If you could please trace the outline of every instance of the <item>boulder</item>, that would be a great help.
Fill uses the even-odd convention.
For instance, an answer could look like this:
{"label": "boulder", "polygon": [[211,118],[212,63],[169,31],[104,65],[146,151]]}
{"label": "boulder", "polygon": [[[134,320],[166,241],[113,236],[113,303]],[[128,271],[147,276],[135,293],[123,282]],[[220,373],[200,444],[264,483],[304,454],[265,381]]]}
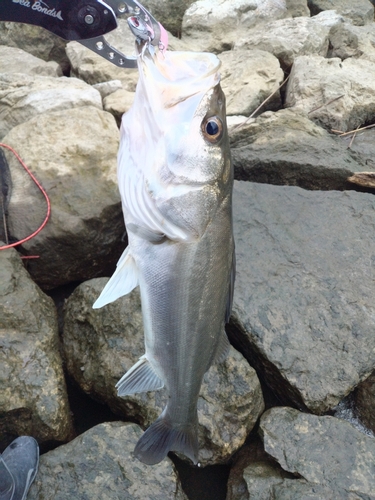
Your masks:
{"label": "boulder", "polygon": [[[29,261],[29,272],[38,284],[47,289],[71,282],[111,273],[124,247],[121,238],[125,231],[116,176],[116,163],[119,135],[114,118],[108,113],[91,106],[45,113],[13,128],[4,139],[5,143],[14,148],[44,187],[50,198],[52,208],[50,219],[42,231],[22,246],[24,254],[40,256]],[[12,179],[12,192],[8,208],[9,214],[8,218],[9,232],[14,239],[18,240],[31,234],[39,227],[46,213],[45,200],[11,153],[6,151]]]}
{"label": "boulder", "polygon": [[118,125],[120,127],[122,115],[129,110],[134,100],[135,93],[126,90],[121,88],[110,94],[106,96],[103,100],[103,105],[105,110],[112,114],[115,118]]}
{"label": "boulder", "polygon": [[263,112],[268,109],[275,110],[281,108],[281,102],[280,91],[277,90],[284,78],[283,72],[276,57],[266,51],[256,50],[245,50],[229,51],[221,53],[219,57],[222,63],[220,70],[221,78],[221,86],[226,96],[226,110],[228,115],[249,115],[267,98],[276,91],[273,97],[268,101],[262,109]]}
{"label": "boulder", "polygon": [[38,500],[51,497],[52,491],[54,500],[88,499],[115,500],[142,500],[146,499],[161,500],[187,500],[186,496],[182,490],[174,466],[169,458],[151,468],[136,460],[132,455],[133,444],[142,434],[141,428],[134,424],[119,422],[112,422],[98,425],[79,436],[71,442],[41,456],[38,473],[28,495],[28,500]]}
{"label": "boulder", "polygon": [[246,38],[249,30],[253,28],[261,32],[266,21],[299,15],[309,15],[306,3],[302,1],[266,0],[241,0],[234,3],[230,0],[220,0],[214,4],[209,0],[199,0],[192,4],[185,13],[182,24],[182,35],[200,43],[201,50],[218,53],[230,50],[239,38]]}
{"label": "boulder", "polygon": [[69,78],[65,77],[57,78],[42,76],[31,76],[23,74],[16,74],[6,73],[0,75],[0,112],[1,116],[0,129],[0,140],[15,126],[26,122],[33,117],[51,112],[87,106],[92,106],[102,109],[102,100],[99,92],[81,80],[74,78]]}
{"label": "boulder", "polygon": [[4,45],[0,45],[0,63],[1,73],[20,73],[34,75],[41,75],[55,77],[63,76],[61,68],[57,62],[51,61],[47,62],[19,48],[11,47]]}
{"label": "boulder", "polygon": [[343,18],[333,11],[326,11],[312,18],[306,17],[298,17],[290,19],[281,19],[269,22],[263,26],[249,29],[242,36],[239,32],[234,45],[234,49],[243,48],[263,50],[271,53],[278,58],[281,66],[284,70],[289,70],[298,56],[307,55],[318,55],[326,58],[329,47],[329,37],[331,29],[335,26],[343,22]]}
{"label": "boulder", "polygon": [[141,4],[148,9],[157,20],[157,21],[161,23],[165,29],[171,32],[176,36],[181,36],[182,25],[182,21],[184,14],[187,9],[195,0],[146,0]]}
{"label": "boulder", "polygon": [[355,415],[366,428],[370,430],[375,434],[375,372],[373,372],[368,378],[358,385],[356,389],[353,394],[354,411]]}
{"label": "boulder", "polygon": [[236,244],[237,270],[230,334],[233,345],[239,349],[257,370],[282,402],[292,401],[296,406],[320,414],[331,409],[373,371],[375,364],[375,341],[372,333],[373,318],[375,313],[373,299],[375,283],[373,279],[375,256],[374,218],[375,198],[370,194],[351,191],[339,192],[307,191],[297,187],[282,187],[235,181],[234,196],[234,231]]}
{"label": "boulder", "polygon": [[337,57],[343,60],[351,57],[363,59],[375,62],[375,23],[364,26],[355,26],[349,22],[345,22],[337,25],[331,30],[329,38],[330,46],[328,53],[328,57],[331,58]]}
{"label": "boulder", "polygon": [[374,7],[369,0],[308,0],[308,5],[311,11],[311,15],[315,16],[315,15],[327,10],[334,10],[342,16],[351,20],[354,24],[359,26],[372,23],[374,22]]}
{"label": "boulder", "polygon": [[306,189],[337,190],[347,189],[350,185],[347,180],[353,173],[373,169],[375,165],[371,158],[374,158],[375,150],[370,136],[366,147],[362,147],[363,139],[358,133],[358,141],[354,140],[350,149],[348,147],[351,138],[343,138],[330,134],[326,130],[312,122],[308,117],[291,109],[282,109],[275,113],[266,112],[255,119],[251,119],[244,125],[240,127],[229,129],[232,157],[236,179],[265,183],[283,185],[296,185]]}
{"label": "boulder", "polygon": [[309,114],[310,119],[329,129],[339,130],[344,132],[352,130],[364,124],[372,123],[375,118],[375,62],[359,59],[346,59],[342,62],[339,58],[328,59],[318,56],[300,56],[295,60],[287,86],[285,105],[299,111]]}
{"label": "boulder", "polygon": [[15,249],[0,250],[0,436],[2,443],[9,444],[17,435],[31,435],[41,443],[52,441],[64,441],[70,438],[72,433],[72,424],[59,348],[58,326],[56,310],[52,299],[45,295],[31,279]]}
{"label": "boulder", "polygon": [[264,443],[265,451],[278,461],[283,469],[302,479],[287,480],[280,486],[276,486],[273,498],[277,500],[290,500],[298,498],[325,499],[363,499],[370,500],[374,498],[375,484],[375,440],[366,436],[355,429],[348,423],[330,416],[319,417],[314,415],[301,413],[295,409],[282,407],[276,407],[267,411],[261,418],[259,431]]}
{"label": "boulder", "polygon": [[[143,427],[148,426],[159,416],[165,405],[167,396],[166,390],[137,394],[123,398],[117,396],[115,385],[122,376],[144,353],[143,329],[139,291],[135,290],[127,296],[123,297],[99,310],[93,310],[92,306],[107,281],[104,277],[86,282],[78,287],[67,301],[65,309],[63,342],[67,369],[70,374],[84,391],[96,399],[109,405],[112,411],[124,418],[138,421]],[[264,408],[264,404],[260,385],[255,372],[238,352],[231,348],[228,358],[222,363],[213,365],[205,376],[198,402],[200,454],[198,459],[202,465],[224,462],[242,445]]]}
{"label": "boulder", "polygon": [[0,45],[4,45],[21,49],[45,61],[57,61],[65,74],[69,71],[69,61],[65,53],[66,41],[56,36],[50,32],[38,26],[19,23],[7,22],[0,22]]}
{"label": "boulder", "polygon": [[100,92],[102,99],[110,95],[118,90],[122,89],[122,84],[120,80],[110,80],[110,81],[94,84],[93,87]]}

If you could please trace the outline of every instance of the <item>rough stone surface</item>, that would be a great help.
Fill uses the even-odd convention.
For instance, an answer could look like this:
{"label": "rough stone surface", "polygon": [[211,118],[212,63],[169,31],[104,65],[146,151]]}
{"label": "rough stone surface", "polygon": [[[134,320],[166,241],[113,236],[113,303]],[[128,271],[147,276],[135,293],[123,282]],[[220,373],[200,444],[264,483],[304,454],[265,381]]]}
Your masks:
{"label": "rough stone surface", "polygon": [[243,182],[235,182],[234,199],[234,222],[237,262],[237,271],[232,318],[232,340],[258,370],[282,401],[292,400],[297,405],[320,414],[332,408],[360,382],[370,374],[375,365],[375,347],[373,335],[374,293],[375,232],[373,215],[375,200],[372,194],[352,192],[338,192],[306,191],[296,187],[281,187]]}
{"label": "rough stone surface", "polygon": [[[138,290],[99,310],[93,310],[92,305],[100,293],[107,280],[103,278],[89,281],[79,286],[66,303],[63,340],[67,369],[83,390],[102,402],[106,402],[114,412],[126,418],[136,419],[142,426],[148,426],[159,416],[166,403],[167,394],[165,390],[119,398],[116,394],[115,384],[121,377],[144,353],[143,333],[139,294]],[[200,452],[199,461],[204,465],[226,461],[243,443],[264,408],[263,399],[258,379],[254,371],[239,353],[232,348],[226,361],[212,366],[205,376],[198,402]]]}
{"label": "rough stone surface", "polygon": [[[290,6],[290,12],[284,0],[235,0],[219,0],[213,4],[211,0],[199,0],[192,4],[185,13],[183,18],[182,29],[183,36],[200,42],[203,51],[220,52],[231,49],[238,38],[246,37],[249,29],[257,26],[258,28],[271,19],[278,19],[292,16],[300,10],[302,2],[288,2]],[[304,8],[307,16],[306,4]]]}
{"label": "rough stone surface", "polygon": [[55,61],[59,63],[64,73],[69,70],[69,62],[65,52],[65,47],[67,42],[48,31],[40,27],[26,24],[9,22],[0,22],[0,45],[19,48],[45,61]]}
{"label": "rough stone surface", "polygon": [[355,391],[353,396],[354,402],[355,414],[364,425],[374,433],[375,433],[375,371],[369,377],[360,384],[358,386]]}
{"label": "rough stone surface", "polygon": [[347,178],[355,172],[372,170],[375,166],[374,160],[375,148],[373,140],[375,131],[367,130],[370,135],[364,147],[364,136],[359,134],[349,150],[348,146],[351,138],[343,138],[330,134],[321,127],[315,124],[305,116],[290,109],[283,109],[276,113],[266,112],[255,119],[250,119],[246,125],[233,129],[229,129],[235,174],[235,179],[282,185],[296,185],[306,189],[341,190],[350,187]]}
{"label": "rough stone surface", "polygon": [[[111,273],[124,246],[121,242],[124,226],[116,178],[116,161],[118,145],[118,130],[114,119],[110,114],[89,106],[39,115],[24,123],[13,128],[3,141],[14,148],[45,188],[51,200],[51,216],[45,228],[36,236],[22,245],[24,253],[41,256],[29,262],[29,272],[38,284],[45,288],[52,288],[62,284],[93,277],[106,273]],[[10,234],[17,239],[23,238],[35,231],[44,218],[46,209],[44,199],[11,153],[6,152],[12,177],[13,188],[10,200],[8,221]]]}
{"label": "rough stone surface", "polygon": [[0,45],[0,73],[18,73],[49,76],[54,77],[58,77],[62,75],[62,70],[58,63],[51,61],[47,62],[19,48],[4,46],[6,45]]}
{"label": "rough stone surface", "polygon": [[13,249],[0,251],[0,430],[0,442],[8,444],[17,435],[30,435],[36,438],[39,442],[67,440],[73,432],[59,348],[57,317],[53,301],[43,293],[31,279],[24,267],[18,253]]}
{"label": "rough stone surface", "polygon": [[328,53],[328,58],[338,57],[341,59],[346,59],[350,57],[368,60],[375,62],[375,25],[374,23],[364,26],[355,26],[348,22],[347,22],[336,25],[331,31],[329,36],[330,46]]}
{"label": "rough stone surface", "polygon": [[333,10],[345,17],[350,19],[355,25],[362,25],[372,23],[374,20],[374,7],[369,0],[308,0],[308,5],[313,16],[327,10]]}
{"label": "rough stone surface", "polygon": [[[227,115],[250,115],[261,103],[278,89],[284,78],[284,74],[280,67],[278,60],[270,53],[254,49],[256,50],[241,50],[224,52],[220,54],[220,58],[222,65],[220,69],[221,79],[221,85],[226,97],[226,105]],[[264,107],[263,111],[268,109],[275,110],[281,108],[281,100],[280,93],[278,90]]]}
{"label": "rough stone surface", "polygon": [[239,36],[236,38],[235,49],[240,48],[257,49],[267,51],[271,53],[278,58],[283,69],[289,69],[292,65],[298,56],[307,55],[319,55],[323,57],[327,56],[329,45],[329,37],[330,31],[333,27],[342,22],[342,17],[331,11],[324,12],[313,18],[305,17],[299,17],[291,19],[283,19],[270,22],[261,28],[253,28],[245,32],[243,37]]}
{"label": "rough stone surface", "polygon": [[122,89],[122,85],[120,80],[110,80],[110,81],[94,84],[93,87],[100,92],[102,99],[110,95],[118,90]]}
{"label": "rough stone surface", "polygon": [[38,474],[28,494],[28,500],[46,500],[52,498],[56,500],[142,500],[146,499],[159,500],[188,500],[182,490],[172,463],[168,458],[159,464],[151,467],[141,463],[132,456],[133,444],[143,432],[137,425],[118,422],[99,424],[71,442],[41,456]]}
{"label": "rough stone surface", "polygon": [[25,123],[30,119],[36,116],[54,111],[76,108],[87,106],[92,106],[102,109],[102,100],[99,92],[79,79],[63,77],[57,78],[42,76],[28,76],[24,74],[7,74],[0,74],[0,113],[1,117],[0,126],[0,139],[4,137],[14,126]]}
{"label": "rough stone surface", "polygon": [[364,124],[372,122],[375,118],[375,63],[365,60],[359,60],[347,59],[343,61],[337,58],[327,59],[317,56],[301,56],[295,60],[287,86],[286,100],[285,105],[309,114],[310,119],[329,129],[339,130],[344,132],[352,130]]}
{"label": "rough stone surface", "polygon": [[[262,417],[260,424],[260,433],[264,442],[266,452],[276,459],[283,469],[300,476],[306,481],[297,481],[298,487],[294,489],[296,496],[292,496],[287,490],[292,481],[280,488],[274,498],[282,500],[297,498],[311,498],[315,499],[328,498],[360,499],[364,498],[368,500],[375,498],[375,439],[366,436],[355,429],[348,423],[330,416],[318,417],[314,415],[304,414],[290,408],[281,407],[269,409]],[[312,487],[317,487],[315,493]],[[306,495],[314,492],[313,496]]]}
{"label": "rough stone surface", "polygon": [[182,28],[182,21],[184,14],[187,9],[195,0],[146,0],[141,4],[144,5],[163,26],[167,30],[171,32],[176,36],[180,36]]}

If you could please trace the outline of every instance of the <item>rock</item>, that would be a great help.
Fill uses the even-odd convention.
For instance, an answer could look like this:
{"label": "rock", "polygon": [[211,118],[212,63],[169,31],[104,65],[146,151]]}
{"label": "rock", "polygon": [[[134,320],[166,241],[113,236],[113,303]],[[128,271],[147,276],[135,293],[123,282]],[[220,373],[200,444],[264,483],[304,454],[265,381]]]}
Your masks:
{"label": "rock", "polygon": [[265,452],[261,442],[252,438],[249,442],[245,444],[235,456],[228,480],[227,495],[226,500],[249,500],[249,498],[253,498],[257,500],[266,500],[275,499],[272,495],[273,485],[282,483],[287,478],[294,478],[293,475],[285,471],[272,459]]}
{"label": "rock", "polygon": [[371,188],[375,188],[375,173],[373,172],[359,172],[348,178],[348,181],[354,184],[364,187]]}
{"label": "rock", "polygon": [[0,378],[0,439],[8,444],[18,435],[32,435],[41,443],[49,441],[64,441],[71,437],[72,425],[59,347],[57,316],[53,301],[41,291],[31,279],[24,267],[20,258],[14,249],[0,251],[0,361],[1,365]]}
{"label": "rock", "polygon": [[[117,397],[115,385],[121,377],[144,353],[144,347],[141,308],[138,290],[99,310],[93,310],[92,305],[108,280],[103,278],[89,281],[80,285],[66,302],[63,339],[67,370],[83,390],[99,401],[107,403],[112,411],[128,419],[137,420],[143,427],[148,426],[159,416],[165,405],[167,395],[166,390],[133,395],[123,398]],[[226,362],[212,366],[205,376],[198,402],[200,454],[198,459],[202,465],[224,462],[242,445],[264,408],[264,404],[260,386],[255,372],[237,351],[232,348]]]}
{"label": "rock", "polygon": [[[226,109],[228,115],[249,115],[268,97],[277,90],[284,78],[284,74],[280,67],[278,60],[270,53],[254,49],[256,50],[241,50],[224,52],[220,54],[220,58],[222,65],[220,69],[221,77],[221,85],[226,97]],[[276,110],[281,107],[281,100],[280,93],[278,90],[273,97],[264,105],[263,111],[269,109]]]}
{"label": "rock", "polygon": [[110,95],[118,90],[122,89],[122,85],[120,80],[110,80],[110,81],[94,84],[93,87],[100,92],[102,99]]}
{"label": "rock", "polygon": [[241,127],[229,130],[231,142],[232,157],[236,179],[280,185],[296,185],[306,189],[339,190],[346,189],[350,186],[347,180],[354,172],[372,168],[372,164],[367,162],[371,155],[375,154],[374,148],[369,141],[367,149],[361,150],[361,144],[349,149],[347,139],[334,136],[311,121],[305,116],[290,109],[284,109],[275,113],[266,112]]}
{"label": "rock", "polygon": [[[138,77],[138,72],[136,69],[122,68],[116,66],[102,57],[96,54],[89,49],[77,42],[69,42],[66,48],[66,52],[71,65],[71,75],[81,79],[92,85],[113,80],[119,80],[123,88],[134,93]],[[118,19],[118,28],[112,32],[108,33],[105,38],[112,45],[129,57],[135,55],[134,47],[135,39],[128,26],[126,19]]]}
{"label": "rock", "polygon": [[375,311],[372,297],[374,293],[373,269],[375,260],[374,197],[368,193],[307,191],[294,187],[281,187],[243,182],[235,182],[234,197],[234,230],[236,243],[237,271],[230,335],[231,340],[257,370],[282,402],[292,401],[297,406],[319,414],[330,410],[375,368],[375,345],[371,327]]}
{"label": "rock", "polygon": [[174,36],[180,36],[181,34],[183,16],[188,7],[195,1],[193,0],[145,0],[142,5],[148,9],[157,20],[157,21],[161,23],[165,29],[173,33]]}
{"label": "rock", "polygon": [[331,31],[329,38],[330,44],[330,48],[328,52],[328,57],[331,58],[337,57],[343,60],[351,57],[369,60],[375,63],[375,25],[374,23],[364,26],[355,26],[348,22],[347,22],[336,25]]}
{"label": "rock", "polygon": [[129,110],[133,103],[135,94],[134,92],[130,92],[124,89],[120,89],[104,98],[103,103],[104,109],[112,114],[115,118],[118,125],[120,127],[122,115]]}
{"label": "rock", "polygon": [[[119,135],[115,120],[110,114],[96,108],[88,106],[39,115],[13,128],[4,139],[5,143],[15,148],[20,156],[42,184],[50,197],[52,209],[50,218],[44,229],[36,236],[21,246],[27,255],[40,255],[39,259],[29,260],[29,272],[40,286],[47,289],[67,283],[97,276],[103,273],[111,273],[123,249],[121,238],[124,232],[124,225],[116,177],[116,163]],[[16,240],[31,234],[38,228],[45,215],[45,201],[18,163],[13,155],[6,151],[12,177],[13,188],[9,206],[9,232]]]}
{"label": "rock", "polygon": [[18,73],[56,77],[62,76],[62,70],[58,63],[51,61],[47,62],[26,52],[22,49],[0,45],[0,68],[2,68],[0,75],[6,71],[6,73]]}
{"label": "rock", "polygon": [[191,5],[184,14],[182,25],[182,30],[183,38],[188,37],[196,42],[198,39],[201,45],[201,50],[218,53],[231,49],[238,38],[246,35],[249,29],[255,26],[264,25],[267,20],[285,18],[288,14],[284,0],[241,0],[234,3],[232,0],[220,0],[214,4],[209,0],[198,0]]}
{"label": "rock", "polygon": [[315,15],[327,10],[335,10],[336,12],[344,17],[348,18],[356,25],[360,25],[369,24],[374,22],[374,7],[369,0],[308,0],[308,5],[311,11],[311,15],[315,16]]}
{"label": "rock", "polygon": [[247,30],[242,37],[240,33],[236,39],[235,49],[242,48],[263,50],[271,53],[278,58],[281,66],[284,70],[289,70],[297,57],[304,55],[319,55],[323,57],[327,56],[329,45],[329,35],[332,28],[337,25],[343,22],[343,18],[332,11],[326,11],[313,18],[303,17],[299,17],[291,19],[282,19],[269,22],[260,28],[257,27]]}
{"label": "rock", "polygon": [[[324,499],[329,498],[350,500],[365,498],[369,500],[374,498],[375,482],[375,440],[366,436],[355,429],[348,423],[330,416],[318,417],[314,415],[301,413],[291,408],[280,407],[270,409],[262,416],[260,424],[260,433],[264,442],[266,452],[276,459],[283,469],[304,479],[300,480],[288,480],[286,484],[276,490],[274,498],[278,500],[283,500],[301,498]],[[288,491],[291,485],[294,492]]]}
{"label": "rock", "polygon": [[305,16],[310,17],[310,11],[307,5],[307,4],[306,0],[286,0],[285,2],[288,15],[288,17],[298,17]]}
{"label": "rock", "polygon": [[371,123],[375,116],[375,63],[367,60],[353,59],[347,59],[343,61],[337,58],[332,59],[316,56],[300,56],[295,60],[287,86],[285,106],[309,114],[310,119],[329,129],[334,129],[345,132],[352,130],[368,122]]}
{"label": "rock", "polygon": [[179,483],[177,474],[172,463],[168,458],[159,464],[149,467],[136,460],[132,455],[133,444],[142,434],[141,428],[134,424],[119,422],[112,422],[98,425],[78,437],[71,442],[41,456],[39,470],[35,480],[29,491],[28,500],[39,500],[50,497],[52,491],[54,500],[88,499],[115,500],[142,500],[149,498],[155,500],[188,500]]}
{"label": "rock", "polygon": [[55,111],[77,108],[85,106],[94,106],[102,110],[102,101],[99,92],[79,79],[66,77],[58,78],[38,76],[30,76],[23,74],[4,74],[0,74],[0,113],[2,118],[0,124],[0,140],[15,126],[26,122],[33,117]]}
{"label": "rock", "polygon": [[375,433],[375,372],[373,372],[368,378],[358,385],[353,395],[354,404],[354,408],[355,414],[364,425],[374,433]]}
{"label": "rock", "polygon": [[50,32],[40,27],[26,24],[9,22],[0,22],[0,45],[4,45],[21,49],[45,61],[57,61],[65,74],[69,71],[69,61],[65,53],[66,41],[54,35]]}
{"label": "rock", "polygon": [[348,148],[350,145],[350,150],[358,157],[360,156],[366,167],[366,171],[375,168],[375,128],[370,128],[372,129],[363,130],[355,134],[354,141],[352,133],[340,139],[346,144]]}

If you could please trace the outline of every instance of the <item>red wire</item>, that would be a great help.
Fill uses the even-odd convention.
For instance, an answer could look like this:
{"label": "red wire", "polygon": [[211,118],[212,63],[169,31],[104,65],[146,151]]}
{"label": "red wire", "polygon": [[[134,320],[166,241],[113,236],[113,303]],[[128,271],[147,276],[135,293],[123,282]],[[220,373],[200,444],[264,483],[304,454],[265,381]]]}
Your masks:
{"label": "red wire", "polygon": [[[13,148],[3,143],[0,143],[0,147],[3,147],[9,150],[15,155],[18,160],[37,186],[44,196],[46,200],[47,204],[47,212],[46,216],[44,220],[38,229],[30,235],[23,239],[15,243],[3,246],[0,247],[0,250],[8,249],[22,244],[36,236],[45,226],[49,219],[51,211],[51,204],[48,196],[46,192],[27,166]],[[36,258],[34,255],[32,258]]]}

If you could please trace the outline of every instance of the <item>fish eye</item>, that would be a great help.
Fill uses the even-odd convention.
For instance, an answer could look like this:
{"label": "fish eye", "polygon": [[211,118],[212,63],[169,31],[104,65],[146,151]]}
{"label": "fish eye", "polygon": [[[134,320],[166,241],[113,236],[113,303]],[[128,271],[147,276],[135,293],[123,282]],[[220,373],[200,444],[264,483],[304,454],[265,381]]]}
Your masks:
{"label": "fish eye", "polygon": [[202,130],[204,138],[211,143],[217,143],[221,139],[223,132],[223,123],[219,117],[214,116],[206,119],[202,122]]}

